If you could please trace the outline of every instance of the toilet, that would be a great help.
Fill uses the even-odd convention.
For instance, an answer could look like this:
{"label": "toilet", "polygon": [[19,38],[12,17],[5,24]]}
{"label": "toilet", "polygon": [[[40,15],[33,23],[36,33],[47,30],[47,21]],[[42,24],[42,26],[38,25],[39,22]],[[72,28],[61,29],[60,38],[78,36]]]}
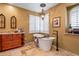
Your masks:
{"label": "toilet", "polygon": [[40,49],[46,51],[50,51],[50,50],[52,46],[52,42],[54,41],[55,37],[47,37],[43,38],[39,38],[39,43],[38,44]]}

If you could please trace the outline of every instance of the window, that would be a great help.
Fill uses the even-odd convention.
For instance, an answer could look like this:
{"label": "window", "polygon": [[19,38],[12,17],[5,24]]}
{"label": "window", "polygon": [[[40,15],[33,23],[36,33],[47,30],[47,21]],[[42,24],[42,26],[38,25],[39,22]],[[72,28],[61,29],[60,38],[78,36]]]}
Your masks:
{"label": "window", "polygon": [[74,29],[79,29],[79,5],[77,5],[73,6],[73,7],[69,9],[68,15],[69,17],[69,23],[71,28]]}
{"label": "window", "polygon": [[40,33],[38,32],[45,33],[49,33],[49,16],[50,15],[46,14],[44,20],[42,20],[39,16],[29,15],[29,32],[32,33]]}

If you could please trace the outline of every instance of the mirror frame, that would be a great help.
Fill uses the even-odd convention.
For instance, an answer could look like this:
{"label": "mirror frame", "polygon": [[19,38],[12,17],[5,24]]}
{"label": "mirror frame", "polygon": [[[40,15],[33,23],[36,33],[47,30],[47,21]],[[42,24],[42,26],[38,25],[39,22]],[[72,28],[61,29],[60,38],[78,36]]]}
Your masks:
{"label": "mirror frame", "polygon": [[5,16],[2,14],[0,14],[0,28],[3,29],[5,28]]}
{"label": "mirror frame", "polygon": [[11,27],[10,25],[11,29],[16,29],[17,27],[17,21],[15,16],[12,16],[10,21]]}

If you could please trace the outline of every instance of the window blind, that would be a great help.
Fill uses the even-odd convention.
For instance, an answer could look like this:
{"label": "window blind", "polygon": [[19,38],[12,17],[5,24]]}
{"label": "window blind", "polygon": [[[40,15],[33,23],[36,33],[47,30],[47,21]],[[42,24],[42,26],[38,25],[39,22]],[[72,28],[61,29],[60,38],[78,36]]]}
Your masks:
{"label": "window blind", "polygon": [[44,20],[42,20],[39,16],[29,15],[29,32],[32,33],[39,33],[37,32],[45,33],[49,33],[49,14],[46,14]]}
{"label": "window blind", "polygon": [[77,6],[73,8],[70,10],[69,16],[70,22],[72,29],[79,29],[79,6]]}

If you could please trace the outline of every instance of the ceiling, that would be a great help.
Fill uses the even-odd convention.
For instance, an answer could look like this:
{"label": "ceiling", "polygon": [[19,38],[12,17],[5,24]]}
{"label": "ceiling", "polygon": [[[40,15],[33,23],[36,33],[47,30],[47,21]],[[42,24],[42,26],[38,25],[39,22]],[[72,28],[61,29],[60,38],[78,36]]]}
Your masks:
{"label": "ceiling", "polygon": [[[41,12],[41,9],[40,4],[42,3],[11,3],[12,5],[20,7],[31,11],[37,12]],[[53,7],[59,3],[46,3],[46,7],[44,7],[44,10],[48,10],[49,8]]]}

